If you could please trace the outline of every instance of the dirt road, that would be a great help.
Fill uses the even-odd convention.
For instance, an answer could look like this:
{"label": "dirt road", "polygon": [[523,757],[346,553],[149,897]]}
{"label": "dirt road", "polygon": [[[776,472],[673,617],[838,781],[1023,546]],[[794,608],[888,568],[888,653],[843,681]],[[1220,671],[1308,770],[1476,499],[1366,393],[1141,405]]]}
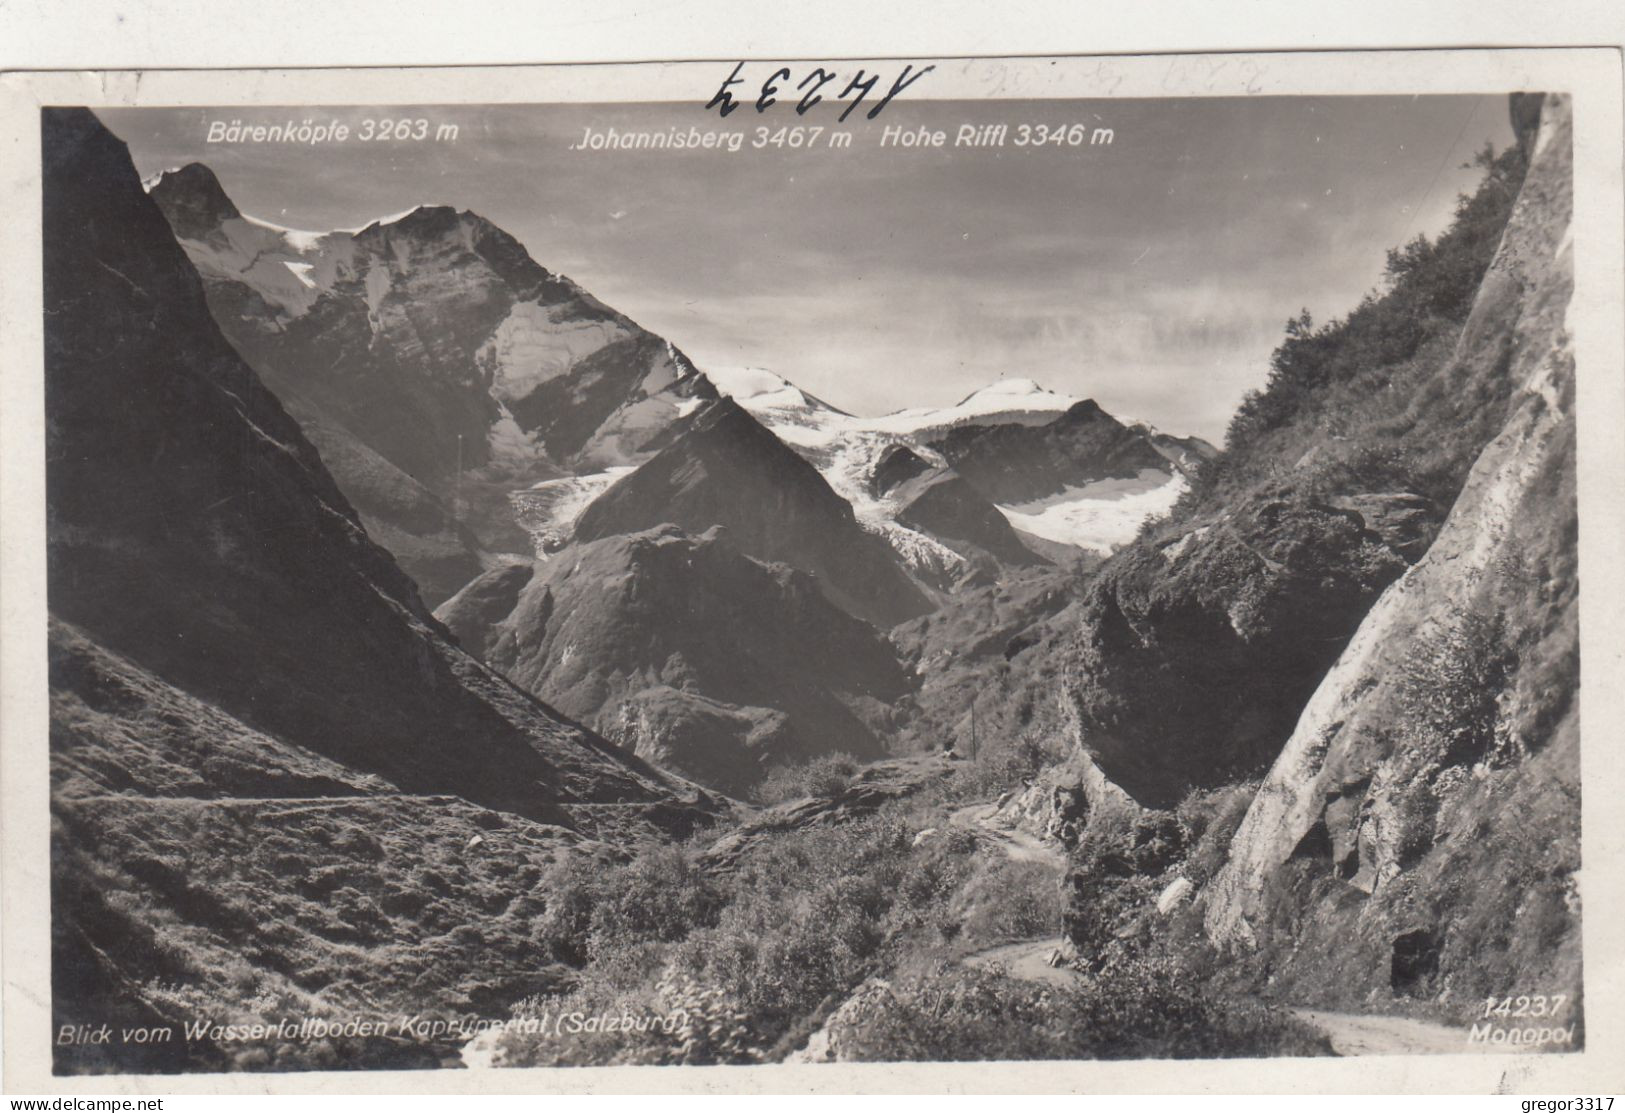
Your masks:
{"label": "dirt road", "polygon": [[[1413,1018],[1293,1008],[1293,1014],[1325,1033],[1339,1056],[1486,1053],[1513,1050],[1504,1045],[1467,1044],[1465,1028]],[[997,945],[963,957],[962,964],[979,968],[1000,967],[1013,978],[1055,986],[1069,985],[1080,976],[1070,968],[1050,966],[1049,959],[1064,942],[1059,935]],[[1063,870],[1066,863],[1065,852],[1021,829],[998,822],[997,805],[984,803],[959,808],[949,816],[954,824],[971,829],[986,842],[997,847],[1013,859],[1046,863]]]}
{"label": "dirt road", "polygon": [[966,956],[961,961],[964,965],[984,969],[999,966],[1007,975],[1021,980],[1056,986],[1066,986],[1076,981],[1080,975],[1068,967],[1050,966],[1050,958],[1065,942],[1060,935],[1005,944],[985,949]]}
{"label": "dirt road", "polygon": [[950,814],[950,822],[973,831],[980,838],[1001,850],[1011,859],[1052,865],[1058,870],[1064,870],[1067,860],[1064,850],[1052,843],[1047,842],[1016,826],[1002,822],[997,815],[997,803],[983,803],[961,807]]}
{"label": "dirt road", "polygon": [[1295,1016],[1319,1029],[1329,1037],[1334,1051],[1340,1056],[1492,1053],[1503,1054],[1526,1049],[1506,1045],[1468,1044],[1466,1027],[1405,1017],[1343,1013],[1304,1009],[1292,1009]]}

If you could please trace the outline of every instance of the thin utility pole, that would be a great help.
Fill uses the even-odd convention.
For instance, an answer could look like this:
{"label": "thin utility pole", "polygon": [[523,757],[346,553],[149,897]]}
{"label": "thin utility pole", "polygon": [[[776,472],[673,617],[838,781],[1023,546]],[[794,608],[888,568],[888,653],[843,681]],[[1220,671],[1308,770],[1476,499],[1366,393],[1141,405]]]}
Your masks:
{"label": "thin utility pole", "polygon": [[463,434],[457,434],[457,454],[456,469],[454,479],[454,497],[453,510],[454,520],[460,524],[462,516],[461,483],[463,467]]}

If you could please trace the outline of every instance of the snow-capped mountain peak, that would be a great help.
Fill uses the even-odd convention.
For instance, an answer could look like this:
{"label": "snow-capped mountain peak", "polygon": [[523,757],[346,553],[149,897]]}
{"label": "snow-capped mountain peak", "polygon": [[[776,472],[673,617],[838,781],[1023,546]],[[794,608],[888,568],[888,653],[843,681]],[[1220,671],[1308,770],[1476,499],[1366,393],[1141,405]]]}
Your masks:
{"label": "snow-capped mountain peak", "polygon": [[[895,445],[905,445],[931,468],[945,468],[953,459],[941,450],[991,428],[1014,426],[1004,437],[1044,439],[1046,428],[1077,410],[1087,400],[1048,389],[1029,378],[999,379],[949,406],[912,408],[874,417],[854,416],[830,406],[774,372],[759,368],[707,368],[706,374],[716,386],[820,470],[831,487],[851,503],[860,524],[887,538],[916,569],[946,570],[957,566],[960,557],[931,538],[899,523],[897,498],[877,491],[872,481],[881,458]],[[1165,512],[1184,487],[1184,478],[1169,464],[1186,446],[1160,434],[1141,434],[1091,405],[1079,421],[1101,424],[1102,436],[1128,446],[1129,456],[1111,463],[1100,475],[1080,473],[1049,489],[1018,497],[1002,495],[992,501],[1013,525],[1037,536],[1101,553],[1132,538],[1145,515]],[[1064,459],[1060,457],[1043,457],[1049,465]],[[1154,443],[1137,444],[1144,435]]]}
{"label": "snow-capped mountain peak", "polygon": [[1000,379],[970,394],[952,406],[911,408],[869,420],[868,427],[874,430],[919,437],[968,423],[1043,424],[1077,404],[1082,399],[1048,390],[1029,378]]}
{"label": "snow-capped mountain peak", "polygon": [[833,409],[817,401],[780,375],[762,368],[724,368],[707,370],[707,375],[721,394],[729,396],[749,411],[766,410],[799,410],[816,408]]}

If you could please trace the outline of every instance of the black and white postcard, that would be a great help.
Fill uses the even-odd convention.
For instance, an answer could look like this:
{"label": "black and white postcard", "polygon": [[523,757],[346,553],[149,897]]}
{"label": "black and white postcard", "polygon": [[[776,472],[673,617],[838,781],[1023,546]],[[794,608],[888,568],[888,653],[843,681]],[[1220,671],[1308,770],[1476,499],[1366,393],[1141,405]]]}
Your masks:
{"label": "black and white postcard", "polygon": [[475,70],[10,75],[6,293],[8,452],[38,478],[7,510],[34,562],[7,583],[7,905],[7,1049],[51,1085],[297,1085],[319,1071],[345,1085],[414,1070],[430,1086],[566,1088],[592,1068],[703,1067],[638,1083],[729,1089],[754,1066],[823,1084],[860,1064],[980,1063],[1018,1088],[1251,1085],[1276,1067],[1356,1080],[1359,1056],[1395,1056],[1471,1090],[1504,1076],[1614,1079],[1598,1040],[1621,967],[1607,940],[1620,699],[1619,56],[1583,51],[742,61]]}

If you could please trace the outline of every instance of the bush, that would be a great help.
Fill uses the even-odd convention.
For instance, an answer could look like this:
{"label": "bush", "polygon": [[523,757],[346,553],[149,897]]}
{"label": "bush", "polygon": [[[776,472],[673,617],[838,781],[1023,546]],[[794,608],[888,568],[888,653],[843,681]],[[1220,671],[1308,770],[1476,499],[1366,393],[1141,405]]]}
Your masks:
{"label": "bush", "polygon": [[777,766],[771,770],[756,791],[756,798],[759,803],[770,805],[797,800],[809,797],[837,795],[849,787],[862,765],[849,754],[835,753],[816,757],[803,764]]}
{"label": "bush", "polygon": [[1468,763],[1488,755],[1494,743],[1499,696],[1517,661],[1507,642],[1503,617],[1476,608],[1456,607],[1441,623],[1419,636],[1407,658],[1400,685],[1403,728],[1413,749],[1431,763],[1445,766]]}
{"label": "bush", "polygon": [[843,1047],[860,1059],[875,1061],[949,1061],[1009,1059],[1083,1059],[1247,1057],[1328,1054],[1326,1039],[1289,1015],[1249,1001],[1218,999],[1193,986],[1175,963],[1149,960],[1120,966],[1110,974],[1061,990],[1015,980],[990,971],[943,966],[931,973],[894,984],[856,1031],[843,1034]]}
{"label": "bush", "polygon": [[962,923],[962,935],[967,941],[982,945],[1039,937],[1059,933],[1062,921],[1062,888],[1052,869],[1039,863],[1001,858],[990,863],[961,889],[952,906],[957,922]]}

